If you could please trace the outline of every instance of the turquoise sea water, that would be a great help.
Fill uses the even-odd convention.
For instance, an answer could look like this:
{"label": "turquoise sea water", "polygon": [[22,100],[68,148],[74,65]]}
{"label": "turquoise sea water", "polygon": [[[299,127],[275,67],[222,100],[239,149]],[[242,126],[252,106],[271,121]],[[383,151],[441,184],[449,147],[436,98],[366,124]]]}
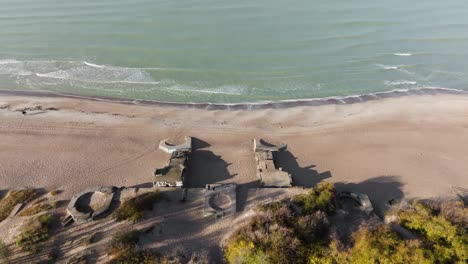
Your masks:
{"label": "turquoise sea water", "polygon": [[281,0],[233,1],[209,0],[80,0],[0,0],[0,89],[21,90],[42,90],[90,96],[106,96],[120,98],[186,102],[210,102],[227,103],[268,101],[353,95],[400,89],[416,89],[424,87],[439,87],[464,90],[468,88],[468,1],[464,0],[397,0],[389,1],[361,0],[355,1]]}

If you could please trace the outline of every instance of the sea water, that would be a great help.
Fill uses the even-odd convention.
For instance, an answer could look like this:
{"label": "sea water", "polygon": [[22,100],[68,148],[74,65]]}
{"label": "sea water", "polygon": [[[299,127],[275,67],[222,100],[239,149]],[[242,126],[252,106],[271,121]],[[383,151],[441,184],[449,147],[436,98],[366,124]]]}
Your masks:
{"label": "sea water", "polygon": [[387,91],[420,89],[437,87],[463,90],[468,88],[468,1],[464,0],[399,0],[387,1],[365,0],[352,1],[284,0],[229,1],[217,0],[79,0],[0,0],[0,90],[34,90],[77,95],[178,102],[204,102],[227,103],[291,100],[356,95]]}

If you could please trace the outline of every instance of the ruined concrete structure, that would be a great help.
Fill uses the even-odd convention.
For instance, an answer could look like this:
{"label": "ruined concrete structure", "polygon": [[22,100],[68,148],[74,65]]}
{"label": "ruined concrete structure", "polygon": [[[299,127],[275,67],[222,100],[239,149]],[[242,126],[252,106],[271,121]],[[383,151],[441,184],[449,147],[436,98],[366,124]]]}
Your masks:
{"label": "ruined concrete structure", "polygon": [[276,152],[284,150],[286,147],[285,143],[278,146],[269,145],[262,140],[253,139],[256,162],[257,168],[257,174],[260,180],[263,187],[292,187],[292,179],[290,174],[282,170],[282,168],[278,166],[275,156]]}
{"label": "ruined concrete structure", "polygon": [[205,216],[211,215],[215,215],[216,218],[222,218],[231,215],[235,213],[237,208],[236,197],[236,184],[210,184],[205,186],[205,201],[204,212],[203,210]]}
{"label": "ruined concrete structure", "polygon": [[102,214],[108,210],[114,197],[115,191],[115,187],[97,187],[93,188],[90,188],[75,195],[71,199],[67,208],[68,215],[75,221],[75,223],[79,224],[94,220],[98,216]]}
{"label": "ruined concrete structure", "polygon": [[153,185],[155,187],[181,187],[184,185],[184,181],[187,176],[187,169],[189,158],[192,148],[192,137],[186,137],[184,143],[180,145],[171,145],[166,142],[166,140],[162,140],[159,145],[159,148],[167,153],[171,154],[170,160],[168,165],[163,168],[156,169],[155,174]]}
{"label": "ruined concrete structure", "polygon": [[340,202],[344,199],[351,199],[355,201],[360,206],[356,209],[358,209],[368,215],[372,213],[374,209],[368,195],[362,193],[346,191],[342,191],[337,194],[337,201],[340,207],[344,206],[340,206]]}

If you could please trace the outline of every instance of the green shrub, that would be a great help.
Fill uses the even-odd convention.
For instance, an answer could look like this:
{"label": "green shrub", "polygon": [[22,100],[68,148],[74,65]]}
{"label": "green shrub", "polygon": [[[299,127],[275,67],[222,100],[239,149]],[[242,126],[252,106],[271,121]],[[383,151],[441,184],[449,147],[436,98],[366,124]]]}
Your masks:
{"label": "green shrub", "polygon": [[153,192],[145,193],[136,197],[130,199],[123,202],[118,209],[114,212],[112,216],[118,221],[128,220],[137,221],[141,219],[145,210],[152,210],[154,203],[155,203],[161,200],[161,195],[159,191],[155,191]]}
{"label": "green shrub", "polygon": [[362,264],[425,263],[468,263],[467,209],[463,203],[451,201],[423,203],[415,202],[411,208],[394,212],[398,217],[399,223],[417,235],[421,239],[411,240],[406,240],[402,238],[388,226],[384,224],[372,227],[362,226],[352,234],[351,242],[344,246],[338,238],[330,235],[328,215],[333,214],[334,187],[324,182],[304,195],[295,196],[290,203],[286,201],[272,203],[259,206],[259,214],[255,216],[247,223],[234,232],[228,240],[224,250],[225,257],[228,263],[294,263],[327,264],[350,263]]}
{"label": "green shrub", "polygon": [[6,246],[4,242],[0,240],[0,263],[8,263],[8,259],[11,254],[11,253],[10,249]]}
{"label": "green shrub", "polygon": [[18,204],[22,203],[26,203],[30,201],[36,197],[37,195],[36,191],[32,189],[25,189],[21,190],[15,190],[9,191],[7,195],[1,200],[0,201],[0,222],[7,218],[10,214],[15,206]]}
{"label": "green shrub", "polygon": [[54,220],[54,216],[47,213],[34,218],[23,225],[20,234],[16,238],[16,244],[23,250],[24,250],[36,253],[40,251],[42,242],[46,241],[49,237],[50,233],[50,229]]}
{"label": "green shrub", "polygon": [[420,247],[418,242],[410,240],[406,241],[401,238],[395,233],[390,230],[388,226],[383,225],[375,229],[370,229],[366,227],[361,227],[357,232],[352,235],[352,247],[344,251],[329,252],[328,258],[338,263],[374,264],[375,263],[384,264],[389,263],[429,263],[433,263],[424,257],[424,252]]}
{"label": "green shrub", "polygon": [[293,208],[294,206],[289,201],[282,201],[259,206],[261,214],[254,216],[249,223],[243,226],[231,236],[225,248],[225,257],[229,263],[307,263],[307,257],[312,250],[321,250],[324,246],[324,240],[328,233],[329,225],[328,217],[324,212],[318,211],[314,211],[309,214],[305,214],[297,215]]}
{"label": "green shrub", "polygon": [[335,209],[334,199],[335,195],[335,191],[334,187],[331,183],[325,182],[320,182],[316,187],[311,190],[306,194],[298,195],[293,198],[293,202],[302,209],[302,214],[306,215],[314,212],[320,210],[325,212],[329,214],[333,213]]}
{"label": "green shrub", "polygon": [[425,245],[425,256],[435,263],[466,263],[468,260],[468,235],[465,228],[456,225],[450,222],[440,211],[431,209],[430,207],[419,202],[414,202],[412,208],[398,212],[398,217],[401,225],[418,234],[422,239]]}

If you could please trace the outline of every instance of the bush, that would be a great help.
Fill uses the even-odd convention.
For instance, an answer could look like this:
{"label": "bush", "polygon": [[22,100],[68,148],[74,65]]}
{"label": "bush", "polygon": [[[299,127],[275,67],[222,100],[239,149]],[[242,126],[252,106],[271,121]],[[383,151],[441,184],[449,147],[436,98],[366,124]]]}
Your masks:
{"label": "bush", "polygon": [[130,199],[123,202],[118,209],[114,212],[112,216],[118,221],[131,220],[135,222],[141,219],[145,210],[152,210],[154,203],[160,201],[161,195],[159,191],[155,191],[153,192],[145,193],[136,197]]}
{"label": "bush", "polygon": [[395,233],[390,230],[388,226],[382,225],[375,229],[370,229],[367,227],[361,227],[357,232],[352,235],[353,246],[347,250],[330,252],[328,258],[338,263],[358,263],[362,264],[387,263],[423,263],[433,263],[425,258],[422,250],[419,246],[419,242],[410,240],[406,241],[401,238]]}
{"label": "bush", "polygon": [[8,263],[8,259],[11,254],[11,252],[9,248],[5,245],[3,241],[0,240],[0,263]]}
{"label": "bush", "polygon": [[428,206],[416,201],[411,208],[398,212],[398,217],[401,225],[418,234],[422,239],[425,245],[425,256],[434,263],[466,263],[468,260],[468,235],[465,228],[454,224],[447,219],[442,211],[434,210]]}
{"label": "bush", "polygon": [[320,182],[316,187],[311,190],[306,194],[298,195],[293,198],[293,202],[302,209],[301,213],[305,215],[312,213],[319,210],[323,211],[329,214],[333,213],[335,209],[335,205],[334,201],[335,195],[335,191],[334,187],[331,183],[325,182]]}
{"label": "bush", "polygon": [[21,190],[15,190],[9,191],[7,195],[1,200],[0,201],[0,222],[7,218],[10,214],[15,206],[18,204],[22,203],[26,203],[30,201],[36,197],[37,195],[36,191],[32,189],[25,189]]}
{"label": "bush", "polygon": [[161,263],[159,260],[159,255],[153,252],[148,250],[141,251],[137,251],[131,250],[133,251],[127,251],[123,252],[119,255],[110,261],[109,264],[152,264]]}
{"label": "bush", "polygon": [[54,220],[54,215],[46,213],[35,218],[23,225],[21,233],[17,236],[16,240],[16,244],[23,250],[29,251],[35,253],[39,252],[41,249],[41,244],[49,238],[50,233],[50,229]]}
{"label": "bush", "polygon": [[135,248],[139,241],[139,237],[140,233],[134,230],[132,231],[117,233],[112,239],[107,251],[109,255],[115,255],[122,252],[123,251],[127,251],[132,250]]}
{"label": "bush", "polygon": [[[304,214],[309,210],[301,210],[300,216],[293,210],[294,205],[287,201],[282,201],[259,206],[261,214],[254,216],[249,223],[242,227],[230,237],[225,248],[225,257],[229,263],[307,263],[307,257],[311,251],[321,251],[325,244],[325,240],[329,229],[329,223],[327,215],[321,211],[312,211],[308,214]],[[312,200],[307,197],[307,200]]]}
{"label": "bush", "polygon": [[388,226],[384,224],[372,227],[362,226],[352,234],[351,244],[343,245],[336,235],[329,231],[329,219],[326,213],[331,214],[334,210],[333,202],[334,188],[329,184],[324,183],[319,185],[308,193],[304,195],[295,196],[290,203],[286,201],[272,203],[259,206],[259,214],[253,217],[248,224],[242,226],[229,238],[224,249],[225,257],[228,263],[323,263],[327,264],[348,263],[364,264],[417,263],[468,263],[468,238],[466,222],[466,208],[463,203],[453,201],[421,203],[415,202],[411,208],[394,212],[398,217],[399,223],[420,237],[420,240],[406,240],[402,238]]}
{"label": "bush", "polygon": [[119,233],[114,236],[109,246],[107,251],[108,255],[112,255],[115,257],[108,263],[115,264],[137,264],[141,263],[143,264],[158,263],[157,259],[160,255],[153,252],[147,250],[143,251],[137,251],[136,246],[139,241],[140,232],[134,230],[132,231]]}

